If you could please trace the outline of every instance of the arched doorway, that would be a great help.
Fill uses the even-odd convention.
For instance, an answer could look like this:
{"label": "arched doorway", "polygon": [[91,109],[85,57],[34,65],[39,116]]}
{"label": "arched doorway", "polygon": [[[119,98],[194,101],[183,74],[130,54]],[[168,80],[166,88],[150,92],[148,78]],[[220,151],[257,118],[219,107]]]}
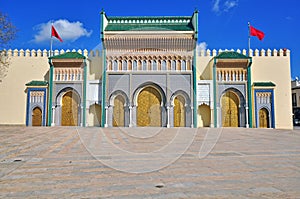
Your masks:
{"label": "arched doorway", "polygon": [[211,117],[211,111],[209,106],[205,104],[201,104],[203,105],[200,105],[198,109],[199,121],[199,126],[202,127],[210,127]]}
{"label": "arched doorway", "polygon": [[124,108],[125,102],[124,98],[120,95],[117,95],[114,100],[113,115],[113,125],[114,127],[123,126],[124,128],[125,124],[125,114]]}
{"label": "arched doorway", "polygon": [[32,112],[32,126],[42,126],[42,111],[39,107],[35,107]]}
{"label": "arched doorway", "polygon": [[222,109],[222,126],[225,127],[238,127],[239,125],[239,98],[235,92],[231,91],[227,91],[222,97],[221,99]]}
{"label": "arched doorway", "polygon": [[158,90],[152,87],[148,86],[141,91],[138,96],[137,103],[138,101],[137,114],[137,126],[161,126],[162,121],[161,123],[162,118],[161,113],[161,105],[162,99],[160,94]]}
{"label": "arched doorway", "polygon": [[62,98],[62,110],[61,125],[64,126],[77,126],[78,124],[78,115],[79,99],[78,95],[74,92],[73,91],[69,91],[65,93]]}
{"label": "arched doorway", "polygon": [[186,114],[185,107],[185,98],[179,95],[175,97],[174,102],[174,127],[185,127],[185,112]]}
{"label": "arched doorway", "polygon": [[269,111],[265,108],[263,108],[259,110],[259,128],[268,128],[270,127],[269,122]]}

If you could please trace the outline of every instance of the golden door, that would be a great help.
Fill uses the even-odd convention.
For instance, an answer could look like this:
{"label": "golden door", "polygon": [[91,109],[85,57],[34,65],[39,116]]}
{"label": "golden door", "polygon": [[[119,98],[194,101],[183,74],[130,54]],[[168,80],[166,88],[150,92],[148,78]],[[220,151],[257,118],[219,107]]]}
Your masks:
{"label": "golden door", "polygon": [[238,108],[239,106],[239,99],[237,95],[234,92],[228,91],[223,96],[221,101],[222,105],[222,126],[225,127],[238,127],[239,123],[239,118],[238,120],[239,114]]}
{"label": "golden door", "polygon": [[263,108],[259,110],[259,127],[262,128],[269,128],[269,121],[268,110],[264,108]]}
{"label": "golden door", "polygon": [[69,91],[63,96],[62,101],[62,107],[61,111],[62,111],[61,125],[64,126],[77,126],[78,124],[78,100],[79,102],[77,95],[71,91]]}
{"label": "golden door", "polygon": [[37,107],[33,109],[32,114],[32,126],[42,126],[42,110],[38,107]]}
{"label": "golden door", "polygon": [[137,119],[137,125],[140,126],[161,126],[161,105],[160,107],[161,101],[161,97],[159,92],[155,89],[151,87],[147,87],[141,91],[138,97]]}
{"label": "golden door", "polygon": [[115,97],[114,101],[113,114],[113,125],[114,127],[123,126],[123,127],[125,126],[124,115],[125,117],[124,112],[124,106],[125,102],[122,96],[118,95],[120,96]]}
{"label": "golden door", "polygon": [[181,96],[177,96],[176,98],[175,96],[174,103],[174,127],[185,127],[185,99]]}

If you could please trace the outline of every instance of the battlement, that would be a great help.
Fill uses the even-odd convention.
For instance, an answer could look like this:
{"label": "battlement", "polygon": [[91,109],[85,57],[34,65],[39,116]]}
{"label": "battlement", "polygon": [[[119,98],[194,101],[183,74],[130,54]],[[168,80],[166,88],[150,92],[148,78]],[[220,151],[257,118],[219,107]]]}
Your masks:
{"label": "battlement", "polygon": [[[40,49],[36,50],[32,49],[33,50],[25,49],[27,50],[19,49],[21,50],[15,49],[13,50],[11,49],[7,50],[4,50],[5,55],[11,57],[49,57],[50,53],[50,50],[45,50],[47,49],[42,50]],[[66,53],[67,52],[77,52],[87,57],[98,57],[102,54],[98,50],[93,51],[95,50],[88,51],[87,49],[81,50],[82,49],[77,50],[73,49],[74,50],[68,50],[70,49],[65,50],[61,49],[63,50],[53,50],[53,56],[54,56]]]}
{"label": "battlement", "polygon": [[[50,53],[50,50],[45,50],[47,49],[42,50],[38,49],[39,50],[34,50],[25,49],[27,50],[19,49],[21,50],[15,49],[13,50],[11,49],[7,50],[4,50],[5,54],[5,55],[13,57],[49,57]],[[271,50],[272,49],[266,49],[268,50],[262,49],[260,50],[256,49],[254,50],[250,49],[249,57],[281,57],[285,56],[289,57],[290,55],[290,50],[288,49],[278,49],[280,50],[275,49]],[[235,50],[231,49],[231,50],[226,49],[224,50],[220,49],[218,50],[214,49],[212,50],[209,49],[205,50],[198,50],[197,54],[201,57],[213,57],[218,55],[223,52],[228,51],[234,51],[242,54],[248,56],[248,51],[244,49],[242,50],[239,49]],[[53,53],[54,56],[62,54],[68,52],[77,52],[87,57],[100,57],[102,53],[98,50],[94,50],[88,51],[87,49],[81,50],[82,49],[77,50],[73,49],[74,50],[68,50],[70,49],[65,50],[61,49],[63,50],[54,50]]]}
{"label": "battlement", "polygon": [[226,50],[219,49],[218,51],[214,49],[212,50],[208,49],[206,50],[199,50],[198,52],[198,56],[203,57],[214,57],[218,55],[223,52],[228,51],[234,51],[241,54],[252,57],[275,57],[290,56],[290,50],[288,49],[278,49],[280,50],[274,49],[275,50],[267,49],[268,50],[262,49],[261,50],[255,49],[256,50],[250,49],[250,51],[248,55],[248,51],[244,49],[242,50],[238,49],[236,50],[230,49],[232,50],[224,49]]}

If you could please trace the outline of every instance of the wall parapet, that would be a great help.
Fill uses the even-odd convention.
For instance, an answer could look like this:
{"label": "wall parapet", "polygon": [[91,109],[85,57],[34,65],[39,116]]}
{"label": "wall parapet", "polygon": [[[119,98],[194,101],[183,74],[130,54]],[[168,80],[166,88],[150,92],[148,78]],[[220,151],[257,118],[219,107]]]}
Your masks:
{"label": "wall parapet", "polygon": [[[31,49],[33,50],[25,49],[27,50],[21,49],[7,49],[9,50],[3,49],[4,55],[11,57],[49,57],[50,53],[50,50],[49,50],[43,49],[45,50],[37,49],[39,50]],[[71,50],[67,49],[67,50],[62,49],[60,50],[53,50],[52,52],[53,56],[54,56],[66,53],[67,52],[77,52],[87,57],[99,57],[101,56],[101,52],[98,50],[92,50],[88,51],[87,49],[81,50],[82,49],[74,50],[76,49]]]}
{"label": "wall parapet", "polygon": [[291,50],[283,48],[285,49],[278,49],[280,50],[275,49],[271,50],[271,49],[264,50],[266,49],[257,50],[259,49],[252,50],[254,49],[250,49],[249,52],[245,49],[241,50],[240,49],[234,50],[235,49],[227,50],[229,49],[221,50],[223,49],[215,50],[217,49],[209,50],[211,49],[202,50],[198,50],[197,55],[201,57],[211,57],[218,56],[220,53],[228,51],[233,51],[247,56],[254,57],[275,57],[290,56],[290,51]]}
{"label": "wall parapet", "polygon": [[[226,49],[225,50],[221,49],[217,50],[215,49],[211,50],[209,49],[203,50],[199,50],[197,51],[197,55],[201,57],[213,57],[218,55],[223,52],[228,51],[232,51],[243,54],[244,55],[252,57],[275,57],[290,56],[290,51],[291,50],[283,48],[285,49],[278,49],[280,50],[274,49],[273,50],[269,49],[266,50],[264,49],[259,50],[257,49],[254,50],[250,48],[249,55],[247,50],[245,49],[242,50],[238,49],[237,50],[231,49],[230,50]],[[45,50],[37,49],[39,50],[31,49],[33,50],[25,49],[27,50],[19,49],[21,50],[16,49],[12,50],[13,49],[7,49],[9,50],[4,49],[3,51],[4,51],[6,56],[15,57],[49,57],[50,53],[50,50],[43,49]],[[102,54],[100,50],[92,50],[88,51],[87,49],[81,50],[82,49],[74,50],[76,49],[71,50],[67,49],[67,50],[62,49],[60,50],[53,50],[53,55],[59,55],[68,52],[77,52],[87,57],[101,57],[101,53]]]}

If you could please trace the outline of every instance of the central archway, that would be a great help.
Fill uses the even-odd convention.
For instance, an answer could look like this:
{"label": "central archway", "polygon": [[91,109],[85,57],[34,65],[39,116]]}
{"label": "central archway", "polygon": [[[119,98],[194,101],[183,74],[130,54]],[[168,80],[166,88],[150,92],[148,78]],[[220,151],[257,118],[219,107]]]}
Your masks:
{"label": "central archway", "polygon": [[161,106],[162,98],[160,92],[156,89],[150,86],[148,86],[141,90],[141,91],[138,96],[137,103],[138,101],[137,114],[137,126],[141,126],[141,127],[145,126],[149,126],[158,127],[162,126]]}
{"label": "central archway", "polygon": [[225,127],[238,127],[239,125],[239,98],[237,94],[235,92],[231,91],[227,91],[222,97],[221,99],[222,107],[222,126]]}

